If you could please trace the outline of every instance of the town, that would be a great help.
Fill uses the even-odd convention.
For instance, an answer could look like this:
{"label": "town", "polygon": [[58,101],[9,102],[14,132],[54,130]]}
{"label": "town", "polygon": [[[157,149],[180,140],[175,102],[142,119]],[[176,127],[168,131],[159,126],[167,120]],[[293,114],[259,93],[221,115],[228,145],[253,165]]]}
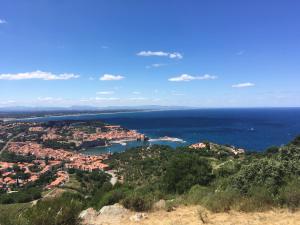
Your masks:
{"label": "town", "polygon": [[[49,189],[63,184],[69,180],[69,175],[68,171],[71,169],[91,172],[96,171],[105,171],[109,170],[109,166],[102,161],[109,159],[110,153],[95,155],[88,155],[83,153],[86,148],[101,146],[107,146],[116,142],[123,142],[136,140],[141,141],[147,140],[146,136],[134,130],[129,130],[117,125],[109,125],[99,121],[52,121],[47,123],[25,122],[0,122],[0,190],[8,192],[15,191],[27,185],[32,184],[41,180],[47,180],[44,184],[44,189]],[[52,173],[51,179],[45,179],[49,173]]]}

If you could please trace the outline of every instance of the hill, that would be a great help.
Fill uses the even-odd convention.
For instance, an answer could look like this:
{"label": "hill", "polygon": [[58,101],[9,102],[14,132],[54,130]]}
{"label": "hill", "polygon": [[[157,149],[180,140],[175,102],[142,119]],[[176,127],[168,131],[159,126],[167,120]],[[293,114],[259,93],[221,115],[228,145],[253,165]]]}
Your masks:
{"label": "hill", "polygon": [[[45,225],[60,224],[71,225],[82,224],[78,216],[84,209],[91,208],[97,211],[108,205],[120,204],[129,211],[123,219],[122,224],[131,224],[130,217],[138,212],[146,212],[148,219],[141,220],[141,224],[197,224],[201,223],[222,224],[294,224],[299,220],[300,194],[300,136],[296,138],[286,145],[281,147],[272,147],[261,153],[249,152],[242,154],[235,154],[226,146],[211,144],[205,148],[193,149],[188,146],[175,149],[167,146],[155,145],[130,149],[124,152],[114,154],[106,161],[112,169],[112,173],[119,179],[115,186],[110,183],[111,176],[103,172],[85,172],[74,170],[68,171],[72,179],[66,184],[60,187],[59,195],[49,198],[40,200],[34,205],[25,207],[20,210],[1,210],[0,224],[5,225],[16,224]],[[164,202],[163,206],[157,207],[158,202]]]}

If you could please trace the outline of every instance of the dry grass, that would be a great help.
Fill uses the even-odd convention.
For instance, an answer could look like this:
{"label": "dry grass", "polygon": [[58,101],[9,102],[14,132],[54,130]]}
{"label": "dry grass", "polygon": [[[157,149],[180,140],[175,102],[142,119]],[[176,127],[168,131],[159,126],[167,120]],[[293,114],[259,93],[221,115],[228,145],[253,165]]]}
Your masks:
{"label": "dry grass", "polygon": [[[148,213],[147,219],[142,220],[138,222],[129,221],[129,217],[134,214],[133,212],[117,221],[113,221],[105,223],[107,225],[115,225],[119,224],[126,225],[137,225],[135,224],[144,225],[197,225],[201,224],[218,225],[295,225],[300,224],[300,211],[293,213],[286,210],[275,210],[263,212],[249,213],[245,213],[233,211],[226,213],[212,213],[198,206],[189,206],[185,207],[181,206],[176,209],[176,210],[169,212],[162,210],[154,212]],[[99,221],[94,221],[94,225],[98,225],[102,224],[100,219]]]}

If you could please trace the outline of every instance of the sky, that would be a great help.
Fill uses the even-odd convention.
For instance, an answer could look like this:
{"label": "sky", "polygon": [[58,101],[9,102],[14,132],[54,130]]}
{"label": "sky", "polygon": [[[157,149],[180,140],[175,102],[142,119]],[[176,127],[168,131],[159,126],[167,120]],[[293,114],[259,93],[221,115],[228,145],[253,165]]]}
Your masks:
{"label": "sky", "polygon": [[149,0],[0,0],[0,107],[15,106],[68,106],[77,105],[102,106],[127,106],[150,105],[208,107],[291,107],[300,106],[300,2],[293,0],[253,0],[249,1],[231,0],[175,0],[169,1]]}

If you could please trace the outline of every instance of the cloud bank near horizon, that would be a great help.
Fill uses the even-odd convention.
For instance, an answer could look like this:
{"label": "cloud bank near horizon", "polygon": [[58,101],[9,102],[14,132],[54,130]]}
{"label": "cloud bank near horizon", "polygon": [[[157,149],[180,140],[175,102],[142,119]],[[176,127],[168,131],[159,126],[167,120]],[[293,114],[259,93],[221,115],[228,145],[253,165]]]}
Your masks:
{"label": "cloud bank near horizon", "polygon": [[11,74],[0,74],[0,80],[25,80],[32,79],[51,80],[66,80],[78,78],[81,76],[77,75],[76,75],[72,73],[54,74],[50,72],[45,72],[38,70],[37,71],[21,73]]}

